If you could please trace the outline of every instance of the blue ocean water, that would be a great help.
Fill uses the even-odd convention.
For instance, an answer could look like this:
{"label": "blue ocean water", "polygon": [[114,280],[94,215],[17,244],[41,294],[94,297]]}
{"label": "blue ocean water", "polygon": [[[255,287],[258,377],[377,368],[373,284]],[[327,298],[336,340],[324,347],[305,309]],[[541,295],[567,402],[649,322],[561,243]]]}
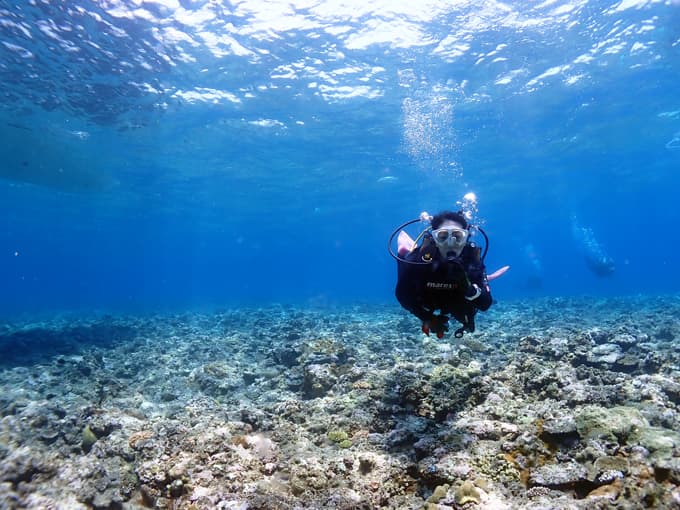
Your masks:
{"label": "blue ocean water", "polygon": [[[475,194],[475,219],[489,235],[488,270],[509,264],[512,269],[492,285],[498,301],[537,296],[665,294],[680,290],[677,193],[680,186],[680,3],[674,0],[484,2],[480,1],[371,2],[307,0],[279,1],[135,0],[59,1],[33,0],[20,3],[0,1],[0,315],[73,310],[140,311],[285,302],[310,306],[371,302],[394,304],[395,263],[387,253],[387,239],[396,226],[427,211],[456,208],[466,194]],[[599,276],[585,262],[592,249],[614,261],[615,271]]]}

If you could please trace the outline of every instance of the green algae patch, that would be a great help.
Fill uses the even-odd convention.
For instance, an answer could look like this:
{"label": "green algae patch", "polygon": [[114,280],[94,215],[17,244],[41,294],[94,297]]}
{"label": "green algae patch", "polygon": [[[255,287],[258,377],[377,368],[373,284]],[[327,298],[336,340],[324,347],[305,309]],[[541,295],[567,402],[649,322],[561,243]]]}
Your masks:
{"label": "green algae patch", "polygon": [[659,427],[647,427],[638,431],[634,437],[635,441],[645,447],[652,453],[652,457],[656,460],[668,460],[672,458],[674,451],[680,444],[680,434],[672,430]]}
{"label": "green algae patch", "polygon": [[338,444],[344,441],[350,440],[346,431],[342,430],[332,430],[327,433],[327,438],[332,442]]}
{"label": "green algae patch", "polygon": [[650,451],[655,460],[672,459],[674,449],[680,446],[680,434],[672,430],[651,426],[647,420],[638,409],[628,406],[619,406],[608,409],[592,406],[588,406],[575,416],[578,434],[584,439],[602,438],[608,440],[615,441],[621,444],[639,444]]}
{"label": "green algae patch", "polygon": [[88,424],[83,430],[82,435],[81,447],[85,453],[89,453],[92,447],[98,438],[90,428]]}
{"label": "green algae patch", "polygon": [[638,435],[640,431],[649,427],[649,423],[636,408],[627,406],[618,406],[607,409],[597,406],[587,406],[578,413],[575,417],[578,435],[584,439],[602,438],[623,443],[630,437]]}
{"label": "green algae patch", "polygon": [[339,430],[332,430],[327,433],[327,437],[331,442],[335,444],[340,448],[346,449],[352,447],[353,445],[352,441],[350,440],[347,432],[343,430],[337,429]]}

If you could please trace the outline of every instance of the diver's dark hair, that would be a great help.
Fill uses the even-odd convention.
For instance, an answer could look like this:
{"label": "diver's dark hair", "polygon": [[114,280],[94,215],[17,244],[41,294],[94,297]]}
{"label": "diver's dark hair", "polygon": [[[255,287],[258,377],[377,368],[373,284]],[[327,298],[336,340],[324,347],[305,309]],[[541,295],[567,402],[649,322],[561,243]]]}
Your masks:
{"label": "diver's dark hair", "polygon": [[431,221],[431,226],[433,230],[438,229],[447,220],[455,222],[460,224],[464,229],[468,228],[467,220],[465,218],[462,210],[457,212],[447,211],[443,211],[434,216]]}

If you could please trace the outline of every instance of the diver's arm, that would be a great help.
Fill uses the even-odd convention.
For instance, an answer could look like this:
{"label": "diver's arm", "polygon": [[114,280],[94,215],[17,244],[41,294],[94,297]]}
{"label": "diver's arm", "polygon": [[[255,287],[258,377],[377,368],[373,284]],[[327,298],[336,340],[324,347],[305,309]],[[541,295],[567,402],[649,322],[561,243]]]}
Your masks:
{"label": "diver's arm", "polygon": [[466,265],[465,271],[469,285],[465,293],[465,299],[473,305],[477,309],[481,311],[485,311],[489,309],[493,301],[491,295],[487,277],[485,267],[482,261],[473,261]]}
{"label": "diver's arm", "polygon": [[400,304],[407,310],[417,317],[422,321],[429,321],[432,317],[432,312],[422,306],[422,298],[418,290],[417,280],[418,276],[415,271],[411,270],[413,268],[411,268],[401,271],[398,280],[395,291],[395,295]]}
{"label": "diver's arm", "polygon": [[481,311],[485,311],[489,309],[493,301],[485,272],[482,272],[481,278],[470,281],[470,287],[466,295],[466,299],[472,303],[475,307]]}

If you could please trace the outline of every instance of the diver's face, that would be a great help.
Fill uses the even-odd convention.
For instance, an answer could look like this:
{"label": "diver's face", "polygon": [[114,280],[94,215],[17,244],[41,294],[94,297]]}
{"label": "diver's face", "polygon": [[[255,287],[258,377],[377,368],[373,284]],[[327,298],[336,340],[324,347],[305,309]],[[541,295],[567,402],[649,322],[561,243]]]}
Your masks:
{"label": "diver's face", "polygon": [[463,249],[467,241],[468,233],[460,223],[450,220],[446,220],[440,225],[438,229],[432,231],[432,234],[441,256],[446,259],[455,256],[459,256]]}

